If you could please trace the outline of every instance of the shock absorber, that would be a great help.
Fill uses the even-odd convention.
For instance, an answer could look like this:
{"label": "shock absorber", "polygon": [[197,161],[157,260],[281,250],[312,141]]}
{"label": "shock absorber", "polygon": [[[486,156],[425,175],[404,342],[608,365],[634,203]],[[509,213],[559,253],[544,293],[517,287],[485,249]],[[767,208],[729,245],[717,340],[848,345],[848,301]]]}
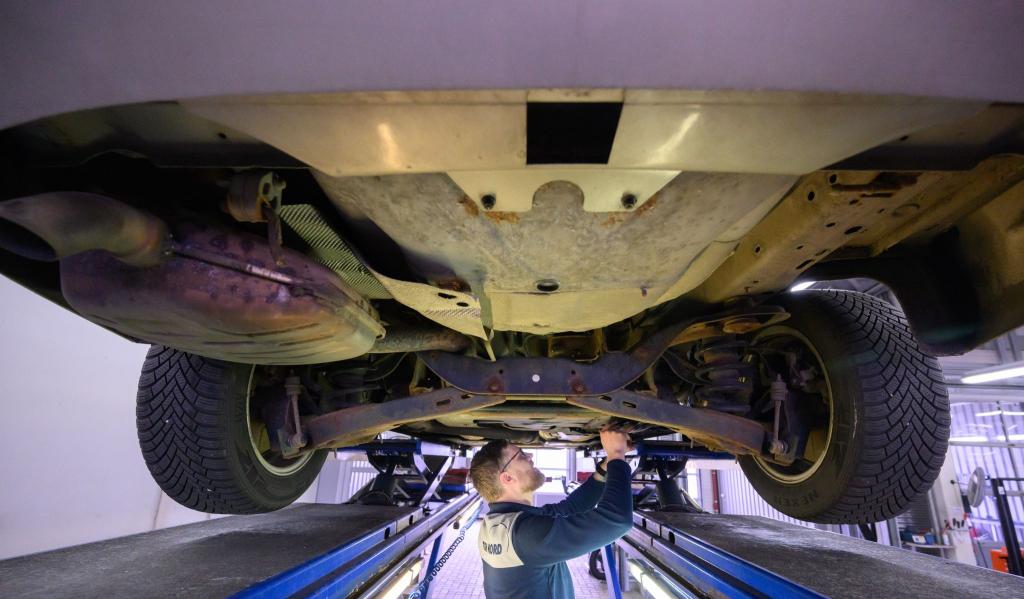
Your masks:
{"label": "shock absorber", "polygon": [[724,336],[703,342],[695,354],[696,359],[702,366],[697,369],[696,374],[706,384],[695,391],[696,397],[706,403],[707,407],[717,410],[733,413],[743,413],[749,409],[749,402],[753,389],[754,365],[743,361],[743,352],[749,346],[747,342],[734,336]]}

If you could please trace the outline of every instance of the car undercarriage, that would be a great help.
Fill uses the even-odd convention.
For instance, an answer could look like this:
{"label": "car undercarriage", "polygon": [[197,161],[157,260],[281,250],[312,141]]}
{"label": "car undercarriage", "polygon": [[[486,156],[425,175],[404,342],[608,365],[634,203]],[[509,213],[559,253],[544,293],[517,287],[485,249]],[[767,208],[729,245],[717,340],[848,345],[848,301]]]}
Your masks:
{"label": "car undercarriage", "polygon": [[[792,516],[827,522],[875,521],[895,514],[930,484],[942,463],[949,426],[948,399],[934,355],[962,352],[1024,322],[1021,221],[1024,204],[1024,109],[1019,105],[904,97],[772,92],[570,89],[363,93],[225,97],[116,106],[59,115],[9,128],[0,137],[7,172],[0,209],[0,272],[126,338],[154,344],[140,378],[138,422],[143,453],[157,481],[178,501],[208,511],[253,512],[285,506],[306,488],[328,449],[366,442],[389,430],[465,449],[498,438],[529,446],[591,447],[608,422],[629,422],[635,440],[679,433],[688,445],[733,453],[767,501]],[[211,483],[185,455],[168,455],[170,440],[219,453],[239,445],[241,457],[223,462],[228,480],[253,463],[260,481]],[[795,282],[871,277],[891,286],[903,308],[846,291],[787,292]]]}

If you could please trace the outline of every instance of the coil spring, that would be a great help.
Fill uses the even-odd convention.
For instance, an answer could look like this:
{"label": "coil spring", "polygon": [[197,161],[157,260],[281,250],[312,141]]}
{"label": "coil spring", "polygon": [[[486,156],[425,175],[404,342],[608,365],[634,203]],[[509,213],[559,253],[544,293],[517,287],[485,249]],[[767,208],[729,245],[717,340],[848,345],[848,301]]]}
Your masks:
{"label": "coil spring", "polygon": [[732,413],[743,413],[749,409],[749,402],[753,389],[754,365],[743,361],[741,356],[748,345],[746,341],[729,336],[704,342],[695,354],[696,360],[704,365],[696,370],[696,375],[706,384],[695,391],[697,398],[705,402],[709,408]]}

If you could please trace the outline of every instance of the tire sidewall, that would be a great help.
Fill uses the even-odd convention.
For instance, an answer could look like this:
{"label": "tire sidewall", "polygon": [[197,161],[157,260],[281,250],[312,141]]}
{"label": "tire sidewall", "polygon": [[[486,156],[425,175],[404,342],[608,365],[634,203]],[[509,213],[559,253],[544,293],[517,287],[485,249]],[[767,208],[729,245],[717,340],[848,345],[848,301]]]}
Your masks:
{"label": "tire sidewall", "polygon": [[606,580],[606,575],[603,569],[603,565],[602,548],[591,552],[588,558],[588,569],[590,576],[597,580],[604,581]]}
{"label": "tire sidewall", "polygon": [[859,429],[863,419],[861,396],[862,387],[857,365],[878,359],[878,355],[858,354],[842,342],[842,332],[836,328],[842,325],[832,320],[833,326],[821,326],[835,318],[808,295],[807,301],[795,297],[783,306],[791,311],[791,318],[779,326],[766,329],[757,336],[765,338],[795,330],[810,343],[825,371],[831,396],[831,431],[824,458],[816,470],[808,479],[795,483],[786,483],[770,476],[752,456],[741,456],[738,460],[751,485],[774,507],[784,514],[799,519],[812,521],[839,501],[855,473],[863,435]]}
{"label": "tire sidewall", "polygon": [[226,402],[221,429],[226,432],[224,441],[227,461],[232,475],[245,494],[261,505],[265,511],[280,509],[292,503],[305,492],[319,473],[326,458],[327,450],[318,451],[299,470],[284,476],[269,471],[260,461],[250,438],[247,408],[251,381],[255,366],[243,364],[228,363],[224,382],[226,387],[224,397]]}

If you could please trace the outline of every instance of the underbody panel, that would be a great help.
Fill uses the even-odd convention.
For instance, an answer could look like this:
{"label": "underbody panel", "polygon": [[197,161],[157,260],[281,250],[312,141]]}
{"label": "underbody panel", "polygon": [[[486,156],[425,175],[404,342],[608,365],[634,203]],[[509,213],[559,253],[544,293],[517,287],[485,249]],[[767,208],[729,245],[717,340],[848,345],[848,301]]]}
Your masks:
{"label": "underbody panel", "polygon": [[[925,347],[936,354],[962,351],[1024,321],[1020,228],[1024,179],[1024,107],[942,99],[821,93],[608,89],[507,89],[486,91],[404,91],[232,97],[113,107],[57,116],[5,131],[1,139],[14,172],[6,196],[70,189],[104,192],[102,206],[122,206],[170,233],[142,262],[96,254],[125,240],[114,222],[97,221],[78,257],[59,243],[80,218],[51,234],[3,213],[4,272],[119,333],[213,358],[275,366],[302,366],[301,384],[320,404],[301,421],[316,447],[345,445],[394,428],[424,438],[465,444],[500,437],[522,444],[587,445],[600,427],[619,418],[641,424],[641,437],[675,431],[708,447],[789,459],[766,428],[768,379],[751,388],[758,353],[744,336],[788,316],[772,312],[772,301],[797,280],[869,276],[891,283]],[[275,400],[275,422],[284,427],[301,403],[296,395]],[[31,266],[26,260],[60,257],[61,285],[52,266]],[[188,240],[196,225],[211,238],[196,246]]]}
{"label": "underbody panel", "polygon": [[584,197],[578,185],[559,180],[543,183],[532,196],[532,209],[522,212],[482,211],[448,176],[440,174],[345,178],[317,176],[329,197],[356,226],[366,219],[400,244],[415,271],[440,289],[467,289],[485,300],[484,317],[489,328],[540,333],[593,330],[623,320],[692,289],[710,275],[732,251],[736,241],[776,203],[796,180],[792,176],[697,173],[681,173],[635,211],[587,212],[582,205]]}
{"label": "underbody panel", "polygon": [[[981,208],[1010,192],[1024,176],[1020,155],[997,155],[1024,149],[1024,108],[931,98],[823,93],[607,89],[509,89],[482,91],[406,91],[229,97],[108,108],[54,117],[7,131],[6,139],[43,178],[115,155],[143,156],[161,167],[189,166],[204,178],[227,176],[223,169],[257,164],[285,174],[306,166],[320,189],[287,190],[278,215],[311,255],[370,301],[393,300],[434,322],[485,342],[498,330],[544,335],[598,330],[665,305],[686,304],[690,313],[708,311],[738,296],[758,297],[782,291],[807,272],[866,276],[835,265],[892,254],[927,261],[927,247],[960,223],[978,238],[999,235],[1015,245],[1011,218],[973,217]],[[981,242],[957,262],[979,275],[994,261],[1004,265],[977,291],[1002,301],[1016,297],[1015,253]],[[960,351],[1019,318],[978,312],[974,324],[957,338],[918,331],[934,351]],[[177,219],[176,198],[141,199]],[[918,168],[884,168],[916,155]],[[929,320],[910,310],[911,320],[927,328]],[[1016,209],[1011,196],[996,212]],[[921,163],[920,156],[932,156],[937,167]]]}

